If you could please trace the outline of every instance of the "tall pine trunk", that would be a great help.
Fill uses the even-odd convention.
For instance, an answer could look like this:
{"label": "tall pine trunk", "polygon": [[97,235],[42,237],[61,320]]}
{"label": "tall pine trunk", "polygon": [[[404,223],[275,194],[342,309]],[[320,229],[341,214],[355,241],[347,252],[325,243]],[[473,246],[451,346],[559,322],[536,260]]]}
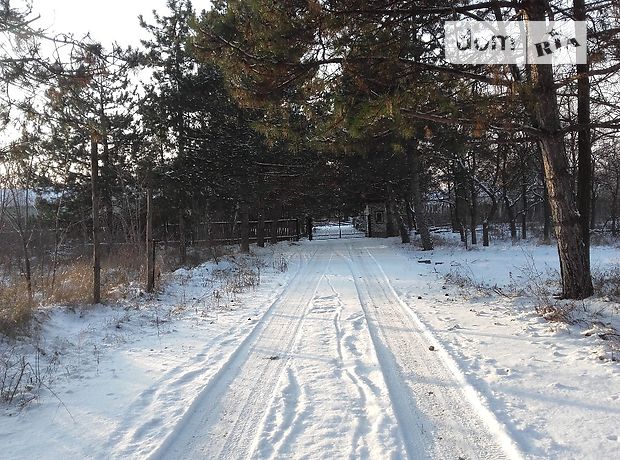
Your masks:
{"label": "tall pine trunk", "polygon": [[[593,197],[592,190],[592,161],[590,119],[590,96],[589,63],[576,65],[577,75],[577,119],[579,128],[577,141],[578,157],[577,204],[579,213],[583,243],[585,255],[584,257],[588,272],[590,271],[590,221],[592,210],[591,206]],[[574,17],[576,21],[587,21],[585,0],[574,0]]]}
{"label": "tall pine trunk", "polygon": [[[560,122],[556,90],[553,75],[553,67],[549,64],[531,64],[531,86],[528,90],[528,107],[539,130],[539,139],[542,149],[542,155],[551,211],[554,221],[559,254],[563,293],[563,298],[580,299],[590,296],[593,291],[587,248],[584,242],[580,217],[572,198],[570,173],[564,147],[564,140]],[[526,17],[533,21],[544,21],[546,17],[546,2],[542,0],[524,0],[523,7]]]}
{"label": "tall pine trunk", "polygon": [[92,261],[93,278],[92,304],[100,303],[101,299],[101,283],[100,246],[100,232],[99,213],[100,209],[99,186],[98,144],[93,133],[91,135],[90,148],[91,170],[92,213],[92,242],[93,246]]}

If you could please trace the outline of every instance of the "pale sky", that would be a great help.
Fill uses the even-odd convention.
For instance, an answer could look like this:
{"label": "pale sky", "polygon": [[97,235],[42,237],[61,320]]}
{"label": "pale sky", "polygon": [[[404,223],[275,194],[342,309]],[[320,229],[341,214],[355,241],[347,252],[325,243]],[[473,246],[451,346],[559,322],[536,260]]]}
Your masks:
{"label": "pale sky", "polygon": [[[90,32],[93,39],[100,42],[107,48],[114,40],[122,46],[133,45],[138,47],[140,38],[146,38],[144,32],[139,25],[137,17],[142,14],[148,22],[152,23],[152,9],[156,10],[161,14],[167,14],[166,0],[32,0],[34,14],[42,16],[36,25],[54,32],[72,32],[78,37]],[[210,0],[192,0],[193,8],[199,12],[210,7]],[[14,0],[15,7],[20,2]]]}

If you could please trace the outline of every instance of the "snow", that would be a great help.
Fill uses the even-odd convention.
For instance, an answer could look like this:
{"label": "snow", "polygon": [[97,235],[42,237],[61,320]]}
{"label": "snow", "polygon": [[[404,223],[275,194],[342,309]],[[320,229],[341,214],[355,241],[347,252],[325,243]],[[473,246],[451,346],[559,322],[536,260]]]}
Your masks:
{"label": "snow", "polygon": [[[135,299],[122,305],[50,309],[43,319],[38,343],[0,344],[1,356],[22,357],[34,364],[46,386],[30,403],[5,405],[0,420],[0,457],[10,459],[39,458],[439,458],[557,458],[614,459],[620,454],[620,372],[607,340],[599,337],[618,324],[618,304],[604,297],[576,304],[571,313],[574,324],[547,321],[535,310],[545,301],[561,307],[569,303],[545,299],[544,292],[557,290],[557,252],[553,246],[503,243],[467,250],[448,238],[433,251],[423,252],[392,239],[359,238],[279,244],[265,249],[253,248],[255,256],[230,258],[173,273],[160,295]],[[620,250],[612,246],[593,247],[592,264],[599,272],[616,270]]]}

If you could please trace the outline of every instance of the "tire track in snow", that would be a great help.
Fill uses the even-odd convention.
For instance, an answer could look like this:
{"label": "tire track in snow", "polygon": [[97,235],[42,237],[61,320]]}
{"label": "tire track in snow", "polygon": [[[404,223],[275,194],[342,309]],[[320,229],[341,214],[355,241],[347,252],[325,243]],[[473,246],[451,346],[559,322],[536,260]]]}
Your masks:
{"label": "tire track in snow", "polygon": [[[380,391],[376,391],[376,387],[368,379],[364,379],[359,369],[361,355],[355,344],[355,340],[360,338],[355,336],[350,332],[344,332],[341,315],[345,305],[334,287],[327,276],[326,280],[330,288],[335,295],[337,300],[338,306],[333,319],[334,326],[336,333],[337,353],[339,361],[344,364],[352,361],[355,363],[353,367],[347,366],[343,366],[343,373],[348,379],[357,392],[360,406],[365,407],[371,398],[376,398]],[[357,420],[357,425],[352,435],[349,458],[359,458],[363,453],[368,454],[368,449],[364,442],[366,436],[380,432],[380,420],[377,418],[371,429],[368,422],[364,417]],[[352,322],[353,328],[356,333],[362,328],[356,326],[363,317],[360,312],[360,317],[351,316],[346,319]]]}
{"label": "tire track in snow", "polygon": [[280,378],[289,354],[296,340],[307,309],[325,269],[325,263],[315,253],[309,262],[301,268],[255,328],[210,381],[169,436],[150,458],[155,459],[198,458],[239,458],[248,456],[251,452],[255,429],[263,417],[265,405],[271,398],[273,389]]}
{"label": "tire track in snow", "polygon": [[[312,306],[304,321],[303,333],[293,352],[294,357],[287,371],[288,377],[276,390],[275,402],[266,416],[257,438],[259,442],[252,458],[260,459],[301,458],[364,458],[399,459],[405,456],[404,445],[387,393],[379,365],[365,322],[365,318],[355,294],[355,288],[347,263],[340,257],[335,257],[323,277],[312,300]],[[340,244],[331,242],[323,244],[323,250],[333,252]]]}
{"label": "tire track in snow", "polygon": [[439,459],[443,458],[486,459],[520,458],[519,453],[510,441],[489,430],[478,409],[467,400],[467,389],[435,351],[429,351],[430,342],[424,331],[403,308],[401,301],[393,290],[379,264],[365,247],[355,249],[349,242],[348,249],[350,266],[354,276],[359,298],[366,315],[370,332],[381,364],[389,391],[406,443],[408,457],[415,459],[426,458]]}
{"label": "tire track in snow", "polygon": [[411,308],[400,297],[392,285],[380,262],[372,254],[367,248],[366,251],[378,269],[391,294],[397,301],[401,308],[412,320],[429,344],[433,346],[447,370],[451,373],[458,384],[467,401],[475,412],[477,417],[487,429],[495,438],[507,457],[513,459],[521,459],[523,456],[515,442],[510,436],[503,426],[484,402],[482,397],[467,381],[463,372],[459,369],[458,365]]}

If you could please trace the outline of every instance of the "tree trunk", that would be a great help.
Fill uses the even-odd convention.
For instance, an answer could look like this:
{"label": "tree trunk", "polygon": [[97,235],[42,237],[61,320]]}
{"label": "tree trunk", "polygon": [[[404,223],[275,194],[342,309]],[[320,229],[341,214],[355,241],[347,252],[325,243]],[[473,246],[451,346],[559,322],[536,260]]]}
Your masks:
{"label": "tree trunk", "polygon": [[265,247],[265,227],[264,204],[264,199],[262,189],[260,185],[259,186],[257,204],[257,219],[256,238],[258,247]]}
{"label": "tree trunk", "polygon": [[407,150],[406,154],[410,178],[410,184],[412,196],[412,202],[415,214],[415,218],[417,230],[420,236],[423,250],[433,250],[433,242],[430,233],[425,207],[422,198],[419,169],[419,163],[417,149],[417,141],[413,141]]}
{"label": "tree trunk", "polygon": [[178,224],[179,240],[179,260],[181,265],[185,265],[187,261],[187,249],[186,232],[185,211],[182,205],[179,208]]}
{"label": "tree trunk", "polygon": [[405,198],[405,207],[407,222],[407,227],[410,232],[414,229],[414,220],[413,213],[411,208],[411,204],[409,196],[411,195],[410,190],[409,191],[409,192]]}
{"label": "tree trunk", "polygon": [[517,240],[516,217],[515,219],[514,211],[511,205],[507,195],[506,196],[505,192],[503,198],[506,209],[507,216],[509,220],[509,223],[511,238],[513,242]]}
{"label": "tree trunk", "polygon": [[543,211],[544,215],[543,220],[544,218],[543,233],[543,241],[548,244],[551,240],[550,236],[551,222],[551,214],[547,189],[546,184],[543,179],[544,186],[543,191]]}
{"label": "tree trunk", "polygon": [[528,208],[527,189],[527,185],[526,180],[524,175],[522,182],[522,202],[523,210],[521,222],[521,237],[523,240],[527,239],[527,214]]}
{"label": "tree trunk", "polygon": [[250,249],[249,242],[249,236],[250,231],[249,224],[249,203],[244,199],[241,203],[240,215],[241,219],[241,224],[240,228],[241,238],[240,249],[242,253],[249,253]]}
{"label": "tree trunk", "polygon": [[388,192],[388,197],[386,201],[386,236],[391,237],[395,235],[394,222],[394,218],[392,210],[393,209],[391,204],[392,200],[392,194],[390,189]]}
{"label": "tree trunk", "polygon": [[147,192],[147,201],[146,224],[146,269],[147,275],[146,292],[151,293],[154,291],[155,281],[154,252],[153,229],[153,205],[152,200],[153,196],[152,189],[149,185]]}
{"label": "tree trunk", "polygon": [[[579,127],[577,142],[578,154],[577,193],[577,206],[579,213],[582,236],[584,258],[583,262],[587,267],[588,276],[590,271],[590,216],[592,211],[591,206],[592,176],[592,161],[590,115],[590,96],[589,63],[576,65],[577,77],[577,119]],[[585,0],[574,0],[574,17],[576,21],[587,21]]]}
{"label": "tree trunk", "polygon": [[[539,139],[542,149],[545,177],[548,189],[551,212],[554,220],[560,263],[560,270],[562,278],[563,298],[580,299],[590,296],[593,292],[588,252],[583,237],[580,216],[572,199],[569,169],[564,149],[564,140],[560,122],[556,90],[553,77],[553,67],[548,64],[530,64],[531,88],[526,89],[525,99],[529,98],[528,110],[530,110],[539,130]],[[522,7],[528,19],[534,21],[544,21],[546,17],[546,2],[542,0],[525,0]]]}
{"label": "tree trunk", "polygon": [[590,217],[590,230],[595,229],[596,225],[597,213],[596,207],[598,198],[598,196],[594,190],[593,189],[591,196]]}
{"label": "tree trunk", "polygon": [[486,218],[483,222],[483,228],[482,226],[483,234],[483,246],[488,247],[490,243],[489,238],[489,223],[487,219]]}
{"label": "tree trunk", "polygon": [[404,218],[399,205],[391,200],[390,204],[393,213],[396,218],[397,223],[399,230],[400,237],[403,244],[410,243],[410,239],[409,232],[405,224]]}
{"label": "tree trunk", "polygon": [[313,239],[313,226],[312,217],[308,216],[306,220],[306,227],[309,241],[312,241]]}
{"label": "tree trunk", "polygon": [[476,163],[476,159],[475,152],[472,152],[472,165],[470,183],[470,223],[471,241],[472,245],[477,245],[477,234],[476,230],[477,222],[477,193],[475,183]]}
{"label": "tree trunk", "polygon": [[613,237],[617,235],[617,229],[618,207],[618,198],[620,191],[620,174],[616,173],[616,177],[615,186],[612,195],[611,213],[612,221],[612,227],[611,229]]}
{"label": "tree trunk", "polygon": [[98,145],[93,133],[90,140],[91,173],[92,209],[92,234],[93,254],[92,258],[93,280],[92,303],[96,304],[101,302],[101,290],[100,241],[99,206],[99,184]]}
{"label": "tree trunk", "polygon": [[281,203],[278,201],[276,201],[273,208],[272,213],[272,217],[271,240],[271,244],[277,244],[278,240],[278,228],[279,224],[278,220],[280,219],[281,213]]}
{"label": "tree trunk", "polygon": [[20,237],[22,245],[23,256],[24,260],[24,274],[28,293],[29,301],[32,302],[33,300],[32,274],[30,255],[28,247],[28,242],[23,232],[20,232]]}

